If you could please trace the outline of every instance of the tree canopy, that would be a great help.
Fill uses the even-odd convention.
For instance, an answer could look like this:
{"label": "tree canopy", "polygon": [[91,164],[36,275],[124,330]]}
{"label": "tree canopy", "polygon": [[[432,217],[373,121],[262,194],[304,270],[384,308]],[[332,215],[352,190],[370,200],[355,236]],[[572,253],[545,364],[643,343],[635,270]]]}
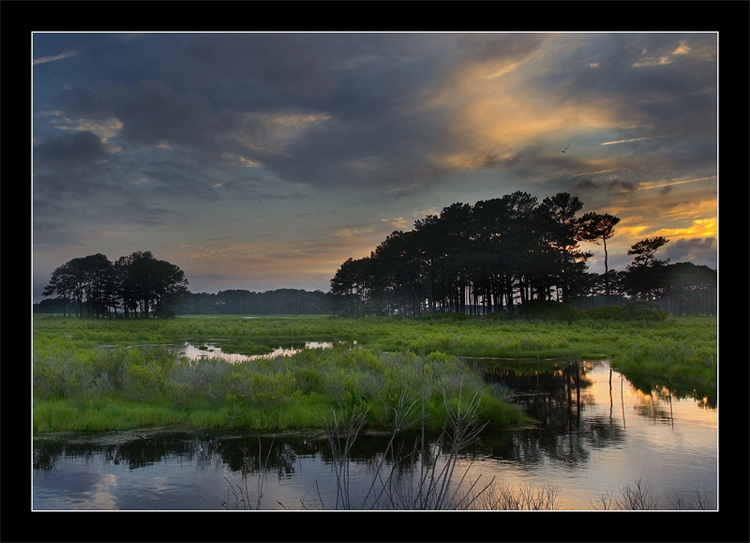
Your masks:
{"label": "tree canopy", "polygon": [[114,263],[101,253],[74,259],[53,270],[49,284],[43,290],[43,296],[53,296],[62,306],[64,311],[78,316],[105,317],[118,314],[118,310],[122,310],[124,316],[169,316],[173,314],[172,305],[179,294],[186,292],[188,282],[183,271],[177,266],[166,261],[156,259],[149,250],[121,257]]}
{"label": "tree canopy", "polygon": [[[120,316],[171,316],[175,313],[321,313],[336,312],[351,315],[419,315],[426,312],[483,314],[524,310],[534,304],[560,302],[586,308],[634,301],[645,302],[674,314],[717,313],[717,271],[690,263],[672,264],[655,256],[658,250],[670,241],[662,236],[647,238],[632,245],[627,254],[634,257],[624,271],[609,270],[607,241],[614,236],[619,217],[592,212],[577,216],[584,203],[566,192],[541,200],[520,190],[502,197],[469,204],[455,203],[414,223],[412,231],[394,230],[365,258],[344,260],[330,281],[330,292],[281,289],[263,294],[233,289],[213,294],[187,292],[187,277],[178,266],[155,258],[150,251],[136,252],[112,262],[103,254],[75,258],[55,269],[42,295],[55,297],[41,309],[55,309],[79,316],[99,317]],[[587,260],[594,254],[581,248],[582,241],[603,246],[605,273],[588,273]]]}
{"label": "tree canopy", "polygon": [[[477,202],[473,205],[456,203],[415,222],[412,231],[394,231],[365,258],[345,260],[331,280],[331,290],[340,311],[353,315],[368,314],[397,314],[418,315],[424,312],[442,312],[484,314],[526,306],[531,302],[570,302],[598,298],[609,304],[625,298],[654,301],[676,294],[670,273],[659,273],[668,262],[655,259],[654,253],[669,241],[662,237],[644,239],[632,246],[628,254],[636,257],[624,273],[609,269],[607,241],[613,237],[620,219],[614,215],[591,212],[577,216],[584,204],[576,197],[564,192],[541,200],[525,192],[518,191],[502,197]],[[581,249],[581,241],[604,245],[605,274],[588,273],[587,261],[594,253]],[[699,273],[680,272],[682,297],[686,294],[684,277],[700,280],[701,289],[711,289],[709,277],[717,273],[704,266]],[[710,301],[700,304],[704,312],[712,313]]]}

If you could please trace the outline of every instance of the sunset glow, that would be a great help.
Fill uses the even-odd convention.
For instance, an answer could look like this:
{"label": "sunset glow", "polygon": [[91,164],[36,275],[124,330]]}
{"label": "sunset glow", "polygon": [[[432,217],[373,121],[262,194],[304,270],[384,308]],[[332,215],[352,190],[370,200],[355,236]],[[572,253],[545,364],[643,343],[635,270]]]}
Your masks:
{"label": "sunset glow", "polygon": [[[337,269],[346,259],[366,256],[394,230],[411,230],[415,221],[457,202],[471,204],[523,190],[541,199],[567,191],[585,203],[582,212],[614,213],[622,219],[608,245],[610,269],[622,270],[632,261],[626,250],[644,237],[660,235],[670,240],[657,257],[715,267],[718,235],[717,100],[717,33],[224,33],[37,33],[33,34],[33,185],[34,301],[38,301],[53,269],[74,258],[101,252],[113,260],[136,251],[147,251],[182,268],[194,293],[244,288],[255,292],[287,287],[327,291]],[[603,272],[603,249],[591,243],[590,271]]]}

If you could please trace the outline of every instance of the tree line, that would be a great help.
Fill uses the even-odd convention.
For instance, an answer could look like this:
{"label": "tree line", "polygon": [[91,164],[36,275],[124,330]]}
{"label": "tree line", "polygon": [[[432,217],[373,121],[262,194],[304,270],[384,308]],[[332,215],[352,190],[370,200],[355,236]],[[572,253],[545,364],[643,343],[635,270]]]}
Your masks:
{"label": "tree line", "polygon": [[[716,271],[689,263],[673,264],[655,257],[656,251],[670,241],[660,236],[640,240],[627,253],[635,258],[625,271],[609,270],[607,241],[613,237],[620,219],[616,216],[591,212],[578,216],[583,204],[578,197],[562,192],[541,201],[526,192],[518,191],[502,197],[469,204],[456,203],[415,222],[413,230],[393,232],[366,257],[345,260],[331,280],[331,290],[340,311],[353,315],[370,314],[420,315],[425,312],[487,314],[502,311],[511,312],[535,302],[558,302],[581,305],[595,300],[602,305],[622,304],[626,300],[643,300],[677,313],[716,313]],[[594,254],[581,248],[582,241],[597,244],[603,247],[605,271],[602,275],[588,272],[587,260]]]}
{"label": "tree line", "polygon": [[334,312],[331,294],[318,291],[311,292],[299,289],[280,289],[261,293],[237,289],[208,293],[193,293],[187,290],[188,281],[180,267],[165,261],[156,259],[150,251],[139,252],[111,261],[101,253],[72,259],[54,270],[42,294],[48,298],[33,307],[36,313],[60,313],[90,318],[115,317],[171,317],[177,314],[324,314]]}
{"label": "tree line", "polygon": [[[656,252],[670,240],[660,236],[643,239],[627,250],[633,261],[622,271],[609,269],[607,244],[620,220],[617,216],[591,212],[578,216],[584,203],[565,192],[541,200],[525,192],[519,192],[469,205],[458,202],[415,222],[412,231],[394,231],[366,257],[344,261],[331,279],[329,292],[282,289],[261,293],[233,289],[212,294],[188,292],[185,274],[178,266],[155,258],[150,251],[132,253],[112,262],[102,253],[74,259],[55,269],[42,295],[55,297],[36,305],[34,310],[92,317],[168,317],[177,314],[293,314],[336,313],[354,316],[373,314],[416,316],[426,313],[500,314],[523,314],[533,304],[559,302],[585,309],[639,301],[673,314],[716,314],[717,305],[717,271],[687,262],[672,264],[656,257]],[[586,261],[594,254],[581,248],[583,241],[603,247],[605,273],[589,273]]]}
{"label": "tree line", "polygon": [[132,317],[138,316],[146,318],[150,316],[168,317],[174,314],[173,306],[181,294],[187,291],[188,282],[183,271],[177,266],[166,261],[156,259],[150,251],[139,252],[111,261],[101,253],[73,259],[55,269],[52,273],[50,281],[43,291],[44,296],[55,296],[53,305],[65,314],[95,318],[115,316]]}
{"label": "tree line", "polygon": [[182,295],[176,305],[177,312],[184,314],[254,314],[259,315],[282,314],[328,314],[333,312],[333,303],[330,294],[320,291],[308,291],[300,289],[284,289],[262,292],[257,292],[239,289],[233,289],[211,293],[195,293],[187,292]]}

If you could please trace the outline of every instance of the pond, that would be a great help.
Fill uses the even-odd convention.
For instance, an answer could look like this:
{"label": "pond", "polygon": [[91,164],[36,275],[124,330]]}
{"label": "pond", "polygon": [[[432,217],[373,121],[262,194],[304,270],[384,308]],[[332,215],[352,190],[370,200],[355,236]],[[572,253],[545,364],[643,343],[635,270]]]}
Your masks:
{"label": "pond", "polygon": [[286,345],[281,345],[267,353],[252,355],[230,352],[224,352],[218,342],[199,345],[195,345],[188,342],[185,342],[179,351],[179,355],[194,360],[212,358],[219,358],[232,363],[263,359],[268,359],[280,356],[291,356],[299,352],[304,349],[329,348],[334,347],[332,342],[307,341],[303,342],[293,342]]}
{"label": "pond", "polygon": [[[604,494],[618,500],[624,489],[647,488],[653,509],[717,509],[717,409],[701,399],[671,397],[667,389],[645,392],[637,389],[606,360],[576,364],[466,359],[483,370],[486,378],[512,390],[514,399],[540,423],[534,427],[509,431],[484,429],[479,443],[466,450],[456,465],[456,472],[467,473],[465,481],[493,482],[508,488],[555,489],[555,510],[598,510]],[[238,431],[225,433],[169,428],[95,434],[68,433],[47,435],[34,440],[33,510],[213,510],[255,508],[274,510],[335,508],[338,495],[332,453],[322,432],[261,435]],[[390,435],[366,434],[358,438],[350,456],[349,477],[352,496],[365,497]],[[398,464],[398,472],[407,477],[419,472],[420,461]],[[413,443],[413,436],[405,436],[403,441]],[[480,499],[472,507],[482,507]]]}

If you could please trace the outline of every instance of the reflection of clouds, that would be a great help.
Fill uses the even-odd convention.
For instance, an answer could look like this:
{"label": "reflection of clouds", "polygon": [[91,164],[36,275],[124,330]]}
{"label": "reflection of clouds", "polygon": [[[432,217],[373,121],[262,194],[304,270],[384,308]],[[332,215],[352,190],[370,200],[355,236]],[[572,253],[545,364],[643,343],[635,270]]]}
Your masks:
{"label": "reflection of clouds", "polygon": [[34,507],[37,511],[41,506],[46,510],[112,510],[117,509],[117,500],[115,490],[118,486],[118,476],[112,473],[97,473],[91,469],[100,469],[100,460],[82,462],[76,458],[70,457],[65,459],[50,471],[40,474],[35,471],[34,476],[35,497]]}
{"label": "reflection of clouds", "polygon": [[92,491],[91,504],[88,508],[101,510],[102,509],[110,510],[112,509],[116,509],[116,498],[112,491],[118,484],[118,479],[115,474],[105,473],[101,477],[94,490]]}

